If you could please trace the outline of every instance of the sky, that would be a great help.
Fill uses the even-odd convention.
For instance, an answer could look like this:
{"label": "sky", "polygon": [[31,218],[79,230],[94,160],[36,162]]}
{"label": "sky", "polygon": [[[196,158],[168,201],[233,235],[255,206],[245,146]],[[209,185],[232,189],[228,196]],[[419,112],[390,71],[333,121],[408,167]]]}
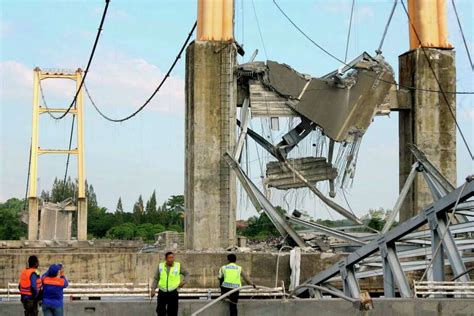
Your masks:
{"label": "sky", "polygon": [[[0,0],[0,202],[12,197],[24,198],[31,132],[33,68],[85,69],[104,5],[102,0],[76,1],[47,0],[43,1]],[[145,200],[156,190],[158,201],[163,202],[171,195],[184,193],[184,58],[182,58],[169,80],[147,108],[131,120],[119,124],[108,122],[97,115],[87,98],[85,102],[85,161],[87,181],[94,186],[100,204],[113,211],[120,196],[126,210],[131,211],[133,204],[141,193]],[[108,115],[116,118],[126,116],[140,106],[153,91],[168,69],[196,19],[196,0],[170,1],[112,0],[97,50],[86,83],[96,104]],[[299,71],[318,77],[338,68],[340,64],[320,51],[298,33],[279,12],[271,0],[235,0],[235,38],[246,49],[246,55],[238,58],[240,63],[246,62],[254,50],[258,49],[257,61],[269,59],[288,64]],[[357,173],[352,186],[347,191],[347,200],[356,214],[361,215],[371,208],[392,208],[398,195],[398,116],[396,112],[375,119],[364,136],[360,151]],[[313,39],[340,58],[344,57],[351,4],[350,0],[311,0],[289,1],[279,0],[279,4]],[[389,0],[356,0],[350,41],[348,47],[349,60],[366,51],[374,56],[393,2]],[[399,56],[409,49],[407,17],[399,4],[381,51],[397,73]],[[448,0],[449,40],[456,49],[457,87],[459,91],[474,91],[473,75],[451,5]],[[336,213],[328,211],[306,188],[286,195],[279,193],[272,195],[272,203],[291,209],[303,209],[316,218],[340,218]],[[40,122],[40,147],[45,148],[68,148],[70,118],[57,122],[44,115]],[[54,178],[64,176],[65,156],[45,155],[39,158],[38,191],[50,189]],[[61,80],[47,80],[42,84],[49,107],[65,107],[73,100],[74,83]],[[470,146],[474,147],[474,95],[457,95],[457,118]],[[474,53],[474,4],[469,0],[455,0],[470,51]],[[474,169],[474,165],[457,133],[458,186]],[[249,141],[249,172],[252,179],[259,180],[260,172],[255,145]],[[246,218],[257,213],[239,189],[237,218]],[[72,157],[68,174],[76,177],[76,160]],[[336,201],[345,206],[340,194]],[[312,153],[308,145],[301,150]],[[281,131],[274,135],[276,143]],[[253,124],[261,123],[255,118]]]}

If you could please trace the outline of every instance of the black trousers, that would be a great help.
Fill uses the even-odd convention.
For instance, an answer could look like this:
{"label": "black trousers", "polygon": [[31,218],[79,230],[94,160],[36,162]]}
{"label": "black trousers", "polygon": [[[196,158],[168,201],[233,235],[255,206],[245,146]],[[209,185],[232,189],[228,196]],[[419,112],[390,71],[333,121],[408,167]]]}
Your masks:
{"label": "black trousers", "polygon": [[21,301],[23,305],[24,309],[24,315],[27,316],[37,316],[38,314],[38,303],[35,299],[31,298],[27,298],[21,297]]}
{"label": "black trousers", "polygon": [[[237,291],[229,295],[227,298],[229,299],[229,304],[230,316],[237,316],[238,314],[237,305],[239,297],[239,291]],[[231,288],[221,287],[221,294],[224,294],[232,290]]]}
{"label": "black trousers", "polygon": [[179,298],[178,291],[176,290],[170,292],[166,292],[159,290],[158,295],[157,302],[157,307],[156,311],[158,316],[177,316],[178,314],[178,300]]}

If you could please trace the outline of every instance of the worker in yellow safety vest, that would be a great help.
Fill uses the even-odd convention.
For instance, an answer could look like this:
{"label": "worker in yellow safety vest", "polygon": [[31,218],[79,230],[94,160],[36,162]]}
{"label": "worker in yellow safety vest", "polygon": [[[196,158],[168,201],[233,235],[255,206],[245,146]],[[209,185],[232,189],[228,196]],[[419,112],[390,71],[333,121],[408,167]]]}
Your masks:
{"label": "worker in yellow safety vest", "polygon": [[[219,273],[219,278],[221,289],[221,294],[224,294],[228,292],[241,287],[242,285],[241,280],[241,276],[245,281],[246,283],[250,284],[255,288],[256,286],[248,276],[243,272],[241,267],[236,264],[236,259],[237,259],[235,254],[229,254],[227,257],[228,263],[220,268]],[[238,290],[228,295],[229,302],[230,316],[238,316],[237,305],[239,297],[239,292]]]}
{"label": "worker in yellow safety vest", "polygon": [[159,264],[154,277],[151,289],[151,297],[154,297],[157,286],[159,290],[158,293],[157,306],[156,311],[158,316],[178,316],[178,301],[179,297],[178,293],[178,289],[184,285],[189,274],[182,266],[180,263],[175,261],[174,253],[168,251],[165,255],[165,261],[159,263]]}

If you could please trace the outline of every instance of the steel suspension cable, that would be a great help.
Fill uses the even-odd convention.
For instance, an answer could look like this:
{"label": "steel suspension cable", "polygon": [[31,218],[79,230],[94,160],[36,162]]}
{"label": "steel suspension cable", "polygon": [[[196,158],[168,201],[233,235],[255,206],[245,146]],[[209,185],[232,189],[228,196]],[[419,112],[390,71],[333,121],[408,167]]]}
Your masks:
{"label": "steel suspension cable", "polygon": [[268,56],[264,40],[262,34],[258,17],[254,3],[254,0],[252,0],[252,5],[255,18],[257,24],[257,28],[259,33],[259,35],[262,45],[265,55],[265,56],[268,61]]}
{"label": "steel suspension cable", "polygon": [[394,1],[389,17],[387,22],[379,45],[376,51],[375,51],[378,55],[382,54],[382,48],[386,35],[388,31],[389,26],[393,17],[394,13],[398,3],[398,0],[394,0]]}
{"label": "steel suspension cable", "polygon": [[[430,89],[425,89],[405,86],[400,84],[388,81],[378,78],[376,79],[384,82],[389,83],[402,88],[418,91],[432,92],[441,93],[452,117],[465,145],[472,161],[474,157],[468,143],[452,109],[447,98],[446,94],[474,94],[474,92],[447,92],[442,89],[441,84],[434,70],[430,60],[424,48],[421,47],[430,68],[433,74],[438,86],[438,90]],[[286,18],[299,32],[316,46],[328,55],[348,67],[353,68],[355,67],[347,64],[328,51],[318,44],[301,29],[282,9],[275,0],[273,2],[279,10]],[[421,44],[420,38],[413,25],[410,18],[407,10],[403,1],[401,0],[402,5],[408,17],[410,25],[413,29],[413,30]]]}
{"label": "steel suspension cable", "polygon": [[[71,128],[69,141],[68,150],[70,151],[72,146],[72,142],[74,130],[75,120],[75,115],[73,115],[72,118]],[[65,172],[64,177],[64,183],[66,183],[68,171],[68,168],[70,160],[70,153],[68,152],[67,156]]]}
{"label": "steel suspension cable", "polygon": [[462,37],[466,52],[471,65],[471,68],[474,72],[474,65],[472,61],[469,49],[467,43],[462,26],[458,13],[456,5],[454,0],[451,0],[455,14],[457,21]]}
{"label": "steel suspension cable", "polygon": [[24,207],[25,212],[28,204],[28,199],[29,181],[31,168],[32,152],[32,141],[30,138],[30,143],[29,158],[27,175],[26,184],[25,196]]}
{"label": "steel suspension cable", "polygon": [[118,123],[123,122],[130,119],[135,116],[140,112],[148,105],[158,92],[170,76],[171,73],[176,65],[182,54],[188,44],[195,29],[197,25],[197,22],[195,22],[184,43],[179,51],[179,52],[171,66],[157,87],[147,100],[135,111],[131,114],[123,118],[117,119],[112,118],[103,113],[96,104],[92,98],[90,93],[85,83],[84,82],[84,87],[87,95],[90,101],[95,109],[99,114],[101,116],[105,119],[112,122]]}
{"label": "steel suspension cable", "polygon": [[[39,85],[41,97],[44,105],[47,111],[46,112],[54,119],[59,121],[59,117],[54,116],[49,109],[48,104],[45,97],[42,85],[41,80],[39,80]],[[75,114],[73,114],[72,119],[70,135],[68,149],[70,152],[72,145],[72,141],[74,129],[75,121]],[[64,177],[64,184],[66,181],[68,172],[68,168],[70,159],[70,154],[68,151],[67,156],[66,165]]]}
{"label": "steel suspension cable", "polygon": [[[315,46],[332,58],[347,67],[351,69],[355,67],[348,64],[327,50],[316,42],[299,27],[286,13],[278,4],[275,0],[272,1],[278,9],[282,14],[293,26],[302,35],[307,39]],[[418,88],[399,84],[399,83],[389,81],[379,78],[376,80],[394,85],[400,88],[417,91],[431,92],[436,93],[441,93],[441,90]],[[444,91],[445,94],[468,95],[473,95],[474,91]]]}
{"label": "steel suspension cable", "polygon": [[348,51],[350,39],[352,23],[354,10],[355,2],[355,0],[352,0],[352,3],[350,16],[348,30],[347,38],[346,42],[345,55],[344,62],[347,62]]}
{"label": "steel suspension cable", "polygon": [[57,117],[55,116],[50,114],[54,119],[59,120],[64,118],[70,111],[73,107],[76,102],[78,96],[83,86],[88,73],[89,73],[90,66],[92,62],[97,46],[103,27],[107,13],[110,1],[111,0],[105,0],[105,5],[99,26],[90,56],[83,76],[80,84],[75,94],[74,98],[70,104],[67,110],[61,115]]}

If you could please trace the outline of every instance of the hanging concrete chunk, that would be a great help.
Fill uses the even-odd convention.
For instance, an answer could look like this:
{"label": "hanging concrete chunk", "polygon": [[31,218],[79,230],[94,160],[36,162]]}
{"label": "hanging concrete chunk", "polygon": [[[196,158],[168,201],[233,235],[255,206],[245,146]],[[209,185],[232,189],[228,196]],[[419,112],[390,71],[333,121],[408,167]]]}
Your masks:
{"label": "hanging concrete chunk", "polygon": [[[324,157],[305,157],[307,158],[289,159],[288,162],[304,176],[309,182],[314,183],[325,180],[334,179],[337,177],[337,170],[328,163]],[[287,168],[283,162],[274,161],[267,163],[266,172],[266,176],[263,182],[268,186],[283,190],[297,188],[305,187],[305,184],[300,180]]]}
{"label": "hanging concrete chunk", "polygon": [[253,80],[249,82],[249,97],[251,105],[251,109],[252,117],[291,117],[296,115],[293,109],[286,105],[287,99],[275,92],[270,90],[264,85],[259,81]]}

